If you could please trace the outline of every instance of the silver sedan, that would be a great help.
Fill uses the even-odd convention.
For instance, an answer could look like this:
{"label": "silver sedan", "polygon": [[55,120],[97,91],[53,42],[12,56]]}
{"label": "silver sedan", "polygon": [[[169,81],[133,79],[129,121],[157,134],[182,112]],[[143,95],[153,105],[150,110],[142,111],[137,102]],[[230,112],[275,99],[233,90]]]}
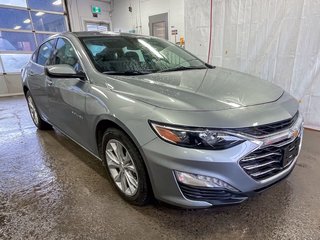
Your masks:
{"label": "silver sedan", "polygon": [[295,166],[301,145],[303,132],[303,119],[299,111],[298,102],[282,89],[268,82],[246,74],[209,65],[185,50],[167,41],[152,37],[128,34],[87,32],[56,34],[39,46],[22,72],[22,84],[32,118],[36,126],[42,130],[56,128],[103,161],[111,182],[124,200],[136,205],[146,205],[152,197],[162,201],[182,207],[194,208],[239,203],[256,193],[264,190],[288,176]]}

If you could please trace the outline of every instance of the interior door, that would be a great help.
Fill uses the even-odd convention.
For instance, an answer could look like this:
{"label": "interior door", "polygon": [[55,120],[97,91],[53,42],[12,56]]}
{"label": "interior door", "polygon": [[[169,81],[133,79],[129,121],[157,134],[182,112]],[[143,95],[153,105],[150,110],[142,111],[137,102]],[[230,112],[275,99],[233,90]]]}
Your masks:
{"label": "interior door", "polygon": [[[85,113],[85,108],[86,94],[89,87],[89,82],[86,80],[82,80],[78,78],[51,78],[52,85],[49,97],[50,117],[52,123],[66,134],[79,143],[85,146],[85,143],[84,139],[87,133],[87,123]],[[53,57],[53,64],[67,64],[73,67],[78,72],[83,71],[83,69],[76,54],[75,50],[69,40],[60,37],[57,41]]]}
{"label": "interior door", "polygon": [[152,36],[158,37],[161,38],[166,39],[166,22],[163,21],[161,22],[152,23]]}
{"label": "interior door", "polygon": [[154,16],[149,16],[149,27],[150,35],[153,36],[162,38],[168,40],[168,13],[162,13],[164,14],[152,15]]}

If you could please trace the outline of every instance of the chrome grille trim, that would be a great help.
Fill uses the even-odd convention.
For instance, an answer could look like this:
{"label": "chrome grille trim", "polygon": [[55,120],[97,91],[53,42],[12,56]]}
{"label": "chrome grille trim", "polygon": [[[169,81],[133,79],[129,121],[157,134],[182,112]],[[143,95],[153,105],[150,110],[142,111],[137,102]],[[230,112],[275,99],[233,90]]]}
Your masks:
{"label": "chrome grille trim", "polygon": [[296,138],[292,139],[289,141],[283,141],[277,147],[277,144],[272,144],[258,148],[240,160],[239,163],[243,170],[250,176],[255,180],[260,181],[266,180],[283,171],[289,167],[293,163],[299,152],[300,145],[301,139],[301,135]]}
{"label": "chrome grille trim", "polygon": [[259,177],[263,175],[267,174],[275,170],[279,170],[281,168],[273,168],[269,169],[265,171],[259,172],[252,174],[250,175],[254,177]]}
{"label": "chrome grille trim", "polygon": [[267,154],[255,157],[247,158],[242,159],[242,162],[247,162],[262,158],[263,158],[274,155],[282,155],[279,153],[269,153]]}
{"label": "chrome grille trim", "polygon": [[274,163],[277,163],[278,161],[273,160],[262,164],[253,165],[249,165],[242,167],[246,170],[252,170],[263,167],[267,166]]}

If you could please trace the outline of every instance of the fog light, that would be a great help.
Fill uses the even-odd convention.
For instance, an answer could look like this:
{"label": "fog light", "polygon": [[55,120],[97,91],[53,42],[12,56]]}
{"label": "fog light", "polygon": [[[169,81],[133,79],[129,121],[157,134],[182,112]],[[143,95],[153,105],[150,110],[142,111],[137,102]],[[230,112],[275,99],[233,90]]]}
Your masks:
{"label": "fog light", "polygon": [[178,171],[174,171],[177,179],[179,182],[187,185],[194,186],[212,188],[224,188],[233,191],[239,192],[240,191],[225,182],[217,178],[195,174],[187,173]]}

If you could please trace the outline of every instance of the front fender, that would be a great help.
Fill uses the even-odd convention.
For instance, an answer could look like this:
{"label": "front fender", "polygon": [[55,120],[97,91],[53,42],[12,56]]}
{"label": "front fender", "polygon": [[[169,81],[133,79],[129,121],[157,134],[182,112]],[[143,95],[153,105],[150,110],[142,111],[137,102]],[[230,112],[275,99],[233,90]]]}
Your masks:
{"label": "front fender", "polygon": [[96,140],[96,129],[99,123],[105,120],[110,121],[119,126],[122,130],[126,132],[135,144],[139,148],[157,137],[150,127],[148,123],[149,116],[151,115],[155,108],[155,107],[149,105],[123,96],[110,90],[102,87],[92,86],[88,93],[86,101],[86,110],[90,136],[90,148],[98,155],[99,153],[98,144]]}

